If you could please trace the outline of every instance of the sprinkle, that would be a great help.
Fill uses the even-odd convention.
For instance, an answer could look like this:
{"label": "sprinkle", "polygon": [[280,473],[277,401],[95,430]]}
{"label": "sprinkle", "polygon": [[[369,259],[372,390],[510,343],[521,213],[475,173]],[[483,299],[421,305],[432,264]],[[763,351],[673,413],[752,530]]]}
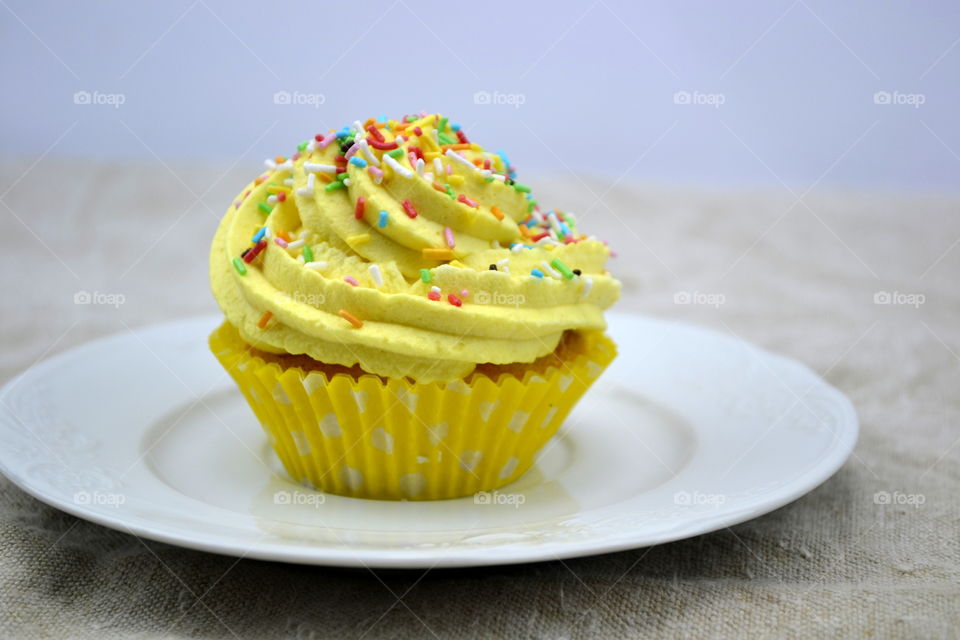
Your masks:
{"label": "sprinkle", "polygon": [[584,285],[583,289],[581,293],[581,299],[586,298],[589,294],[592,288],[593,281],[591,277],[588,276],[583,278]]}
{"label": "sprinkle", "polygon": [[276,199],[280,202],[284,202],[286,199],[287,194],[283,191],[279,191],[276,195]]}
{"label": "sprinkle", "polygon": [[266,248],[267,244],[266,240],[260,240],[253,248],[246,252],[243,258],[243,261],[249,264]]}
{"label": "sprinkle", "polygon": [[375,148],[381,150],[394,150],[398,148],[398,145],[396,141],[390,142],[381,142],[375,139],[367,138],[368,143]]}
{"label": "sprinkle", "polygon": [[405,200],[401,203],[403,208],[408,217],[412,219],[417,217],[418,213],[415,208],[409,200]]}
{"label": "sprinkle", "polygon": [[374,153],[370,150],[368,142],[364,138],[360,144],[361,151],[371,165],[379,166],[380,162]]}
{"label": "sprinkle", "polygon": [[445,153],[446,156],[459,163],[471,169],[471,170],[475,170],[477,167],[464,157],[451,149],[448,149]]}
{"label": "sprinkle", "polygon": [[324,189],[328,192],[339,189],[345,188],[346,184],[341,180],[338,180],[326,185]]}
{"label": "sprinkle", "polygon": [[443,248],[425,248],[421,250],[423,260],[429,260],[448,261],[455,259],[455,254],[451,249]]}
{"label": "sprinkle", "polygon": [[452,249],[456,246],[454,237],[453,232],[449,227],[444,227],[444,234],[446,242],[449,248]]}
{"label": "sprinkle", "polygon": [[396,150],[389,151],[386,155],[396,159],[402,157],[404,153],[402,149],[394,149]]}
{"label": "sprinkle", "polygon": [[304,266],[309,269],[316,270],[323,270],[327,268],[328,264],[326,261],[308,261],[310,262],[305,262]]}
{"label": "sprinkle", "polygon": [[298,195],[305,196],[314,196],[314,188],[316,176],[314,173],[309,173],[307,177],[307,186],[303,188],[297,190]]}
{"label": "sprinkle", "polygon": [[428,292],[427,297],[431,300],[436,301],[440,300],[441,296],[439,292],[431,290],[432,291]]}
{"label": "sprinkle", "polygon": [[461,298],[465,298],[469,297],[469,290],[465,289],[463,289],[462,291],[461,289],[460,296]]}
{"label": "sprinkle", "polygon": [[349,245],[360,245],[370,241],[371,237],[369,233],[359,234],[347,237],[346,240]]}
{"label": "sprinkle", "polygon": [[514,189],[518,192],[527,193],[531,192],[531,188],[529,186],[523,185],[519,183],[514,183],[513,185]]}
{"label": "sprinkle", "polygon": [[569,267],[558,258],[554,258],[550,264],[558,271],[563,274],[563,277],[568,280],[572,279],[574,277],[574,273],[569,269]]}
{"label": "sprinkle", "polygon": [[303,247],[306,243],[305,239],[299,239],[288,243],[287,249],[292,250],[301,249],[299,248]]}
{"label": "sprinkle", "polygon": [[382,134],[377,127],[372,124],[366,128],[367,132],[378,142],[385,142],[385,139]]}
{"label": "sprinkle", "polygon": [[290,242],[291,238],[287,233],[287,232],[283,230],[279,230],[277,233],[277,237],[287,242]]}
{"label": "sprinkle", "polygon": [[420,278],[422,282],[427,283],[431,282],[432,277],[430,269],[420,269]]}
{"label": "sprinkle", "polygon": [[314,261],[314,257],[312,249],[309,245],[304,245],[302,250],[302,254],[306,263],[312,262]]}
{"label": "sprinkle", "polygon": [[389,166],[397,173],[407,178],[413,177],[413,173],[398,163],[394,158],[389,155],[385,155],[384,159]]}
{"label": "sprinkle", "polygon": [[376,184],[380,184],[383,178],[383,174],[382,170],[377,167],[373,166],[368,166],[367,169],[368,173],[372,176]]}
{"label": "sprinkle", "polygon": [[388,213],[385,211],[379,211],[378,228],[385,228],[388,223]]}
{"label": "sprinkle", "polygon": [[442,161],[438,155],[433,161],[434,168],[437,175],[441,175],[443,172],[443,168],[444,166]]}
{"label": "sprinkle", "polygon": [[582,272],[581,271],[580,269],[573,269],[573,274],[580,276]]}
{"label": "sprinkle", "polygon": [[263,238],[267,231],[267,227],[264,226],[254,235],[251,241],[254,244],[258,243]]}
{"label": "sprinkle", "polygon": [[495,205],[490,208],[492,214],[499,220],[504,220],[504,215],[502,211],[498,206]]}
{"label": "sprinkle", "polygon": [[305,171],[314,173],[317,172],[332,174],[336,174],[336,168],[334,165],[313,163],[311,162],[303,162],[303,168]]}
{"label": "sprinkle", "polygon": [[474,200],[470,198],[463,194],[459,194],[456,200],[464,204],[473,208],[479,208],[479,204]]}
{"label": "sprinkle", "polygon": [[354,165],[362,169],[367,166],[367,162],[363,159],[357,156],[353,156],[349,162]]}
{"label": "sprinkle", "polygon": [[371,277],[377,287],[382,287],[384,282],[379,266],[376,264],[371,264],[368,268]]}
{"label": "sprinkle", "polygon": [[311,232],[307,229],[303,229],[298,235],[298,238],[302,240],[307,240],[309,237]]}
{"label": "sprinkle", "polygon": [[495,264],[490,264],[489,266],[489,270],[493,271],[497,271],[497,265]]}
{"label": "sprinkle", "polygon": [[234,267],[238,274],[242,276],[247,274],[247,269],[243,263],[240,257],[234,257],[232,261]]}
{"label": "sprinkle", "polygon": [[261,202],[258,204],[258,208],[264,213],[268,215],[271,213],[273,208],[265,202]]}
{"label": "sprinkle", "polygon": [[538,269],[535,268],[531,270],[531,275],[537,278],[543,278],[545,274]]}
{"label": "sprinkle", "polygon": [[546,231],[530,237],[531,242],[536,242],[542,239],[550,236],[550,231]]}
{"label": "sprinkle", "polygon": [[435,285],[431,287],[431,292],[436,292],[434,293],[440,294],[441,292],[441,288]]}
{"label": "sprinkle", "polygon": [[338,314],[356,328],[362,328],[363,324],[360,320],[345,310],[341,308],[338,312]]}
{"label": "sprinkle", "polygon": [[364,218],[365,206],[366,201],[364,196],[358,196],[355,207],[354,215],[356,220],[361,220]]}
{"label": "sprinkle", "polygon": [[273,316],[272,311],[266,311],[261,317],[257,324],[257,327],[262,330],[266,328],[267,325],[270,321]]}
{"label": "sprinkle", "polygon": [[348,283],[355,287],[359,286],[359,282],[352,276],[345,276],[344,275],[343,280]]}
{"label": "sprinkle", "polygon": [[454,294],[449,294],[447,297],[448,301],[453,305],[457,307],[462,307],[462,301]]}

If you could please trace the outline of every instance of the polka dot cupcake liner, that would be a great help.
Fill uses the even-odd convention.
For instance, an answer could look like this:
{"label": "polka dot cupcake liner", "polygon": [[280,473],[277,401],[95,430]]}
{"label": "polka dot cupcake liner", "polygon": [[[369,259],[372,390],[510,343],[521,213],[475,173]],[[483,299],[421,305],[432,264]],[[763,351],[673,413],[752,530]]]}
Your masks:
{"label": "polka dot cupcake liner", "polygon": [[494,367],[483,365],[461,381],[416,383],[408,379],[386,379],[354,369],[327,366],[296,356],[274,356],[253,351],[230,323],[225,323],[210,336],[210,349],[236,382],[257,417],[287,472],[299,483],[325,492],[358,498],[428,500],[460,497],[497,489],[519,478],[533,464],[536,454],[555,433],[578,400],[616,355],[615,344],[601,332],[571,332],[553,354],[531,363]]}

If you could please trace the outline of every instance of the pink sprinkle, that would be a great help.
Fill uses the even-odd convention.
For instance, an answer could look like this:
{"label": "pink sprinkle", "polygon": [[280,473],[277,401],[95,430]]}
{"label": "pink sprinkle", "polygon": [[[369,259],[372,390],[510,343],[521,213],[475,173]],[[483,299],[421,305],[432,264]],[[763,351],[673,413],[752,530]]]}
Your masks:
{"label": "pink sprinkle", "polygon": [[377,167],[371,165],[367,167],[368,172],[374,179],[378,184],[382,180],[383,176],[382,170]]}
{"label": "pink sprinkle", "polygon": [[238,209],[242,201],[240,200],[238,200],[234,202],[234,205],[235,209]]}
{"label": "pink sprinkle", "polygon": [[452,173],[452,166],[451,164],[447,164],[446,167],[446,173],[449,175],[453,174]]}
{"label": "pink sprinkle", "polygon": [[408,153],[408,158],[412,167],[416,167],[417,165],[417,157],[415,153],[411,151],[409,152]]}
{"label": "pink sprinkle", "polygon": [[283,248],[287,248],[288,247],[288,243],[284,240],[282,238],[276,237],[275,239],[274,237],[275,244]]}
{"label": "pink sprinkle", "polygon": [[347,161],[358,151],[360,147],[359,143],[354,143],[348,150],[344,156]]}
{"label": "pink sprinkle", "polygon": [[469,291],[465,289],[461,291],[460,294],[462,298],[467,298],[469,295]]}
{"label": "pink sprinkle", "polygon": [[355,287],[360,285],[359,284],[359,283],[354,277],[350,276],[344,276],[344,281],[350,284]]}
{"label": "pink sprinkle", "polygon": [[331,134],[325,138],[322,142],[319,142],[315,147],[319,149],[324,149],[337,140],[336,136]]}
{"label": "pink sprinkle", "polygon": [[456,246],[452,230],[448,226],[444,230],[445,237],[448,247],[452,249]]}
{"label": "pink sprinkle", "polygon": [[291,159],[294,163],[295,162],[300,158],[300,153],[299,151],[294,153]]}

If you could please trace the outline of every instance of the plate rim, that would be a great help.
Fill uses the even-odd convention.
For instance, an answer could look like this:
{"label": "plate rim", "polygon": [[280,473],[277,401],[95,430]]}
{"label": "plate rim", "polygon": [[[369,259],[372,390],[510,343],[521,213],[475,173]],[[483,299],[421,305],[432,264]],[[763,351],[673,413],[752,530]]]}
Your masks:
{"label": "plate rim", "polygon": [[[524,564],[598,555],[654,546],[715,532],[775,511],[809,493],[830,479],[851,456],[858,440],[860,429],[859,418],[851,400],[806,364],[710,327],[650,315],[622,312],[607,312],[607,318],[628,321],[636,319],[668,327],[677,325],[708,334],[715,339],[742,343],[766,357],[800,368],[821,383],[824,391],[832,395],[843,418],[825,455],[805,473],[765,496],[760,504],[748,505],[711,519],[694,519],[670,532],[652,535],[623,535],[505,546],[404,548],[388,549],[373,547],[356,548],[345,545],[271,544],[269,533],[251,546],[228,540],[209,539],[211,535],[161,527],[130,520],[119,509],[115,515],[108,512],[87,509],[56,494],[44,490],[10,468],[4,455],[0,450],[0,473],[29,495],[54,508],[99,525],[147,539],[185,548],[227,556],[308,565],[389,569],[456,568]],[[0,400],[22,381],[86,350],[96,348],[126,335],[119,331],[85,342],[36,363],[7,381],[0,390]],[[201,314],[143,326],[139,331],[155,331],[178,325],[205,323],[213,327],[223,319],[217,314]],[[4,404],[0,406],[0,415],[10,415],[18,424],[24,422]]]}

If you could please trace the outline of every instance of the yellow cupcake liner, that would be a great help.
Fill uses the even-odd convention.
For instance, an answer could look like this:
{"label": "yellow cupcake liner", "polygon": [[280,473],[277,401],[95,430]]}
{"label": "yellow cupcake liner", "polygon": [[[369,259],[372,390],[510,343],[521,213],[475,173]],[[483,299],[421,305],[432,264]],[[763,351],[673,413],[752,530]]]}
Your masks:
{"label": "yellow cupcake liner", "polygon": [[305,365],[302,357],[259,354],[245,343],[234,326],[226,322],[210,336],[210,348],[240,388],[288,473],[303,485],[334,494],[360,498],[426,500],[453,498],[496,489],[516,480],[530,468],[538,451],[557,431],[572,408],[616,355],[615,344],[602,332],[571,332],[555,353],[532,363],[478,370],[455,382],[416,383],[408,379],[386,379],[363,372],[343,372],[343,368]]}

